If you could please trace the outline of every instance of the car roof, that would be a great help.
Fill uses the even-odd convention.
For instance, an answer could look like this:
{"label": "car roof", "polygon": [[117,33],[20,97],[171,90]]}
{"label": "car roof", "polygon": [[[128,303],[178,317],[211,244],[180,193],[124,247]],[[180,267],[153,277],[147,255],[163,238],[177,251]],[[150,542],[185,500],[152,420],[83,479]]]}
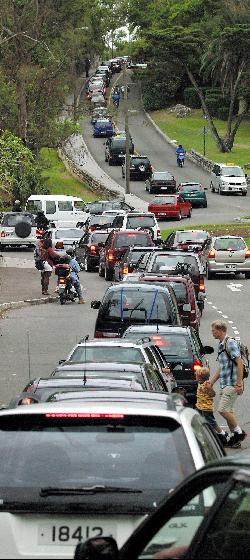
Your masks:
{"label": "car roof", "polygon": [[143,279],[143,281],[149,281],[145,279],[147,278],[154,279],[158,282],[158,281],[167,282],[179,282],[184,283],[191,282],[193,285],[192,279],[187,275],[168,275],[153,273],[145,273],[141,275],[141,279]]}
{"label": "car roof", "polygon": [[181,420],[180,415],[184,412],[185,416],[191,417],[198,414],[194,410],[188,409],[189,410],[181,409],[177,411],[174,398],[164,392],[148,391],[129,391],[120,389],[111,393],[108,391],[93,391],[92,396],[90,390],[84,399],[80,399],[73,402],[49,402],[32,404],[32,406],[20,406],[16,408],[0,410],[0,421],[2,416],[13,416],[39,414],[60,414],[72,416],[78,413],[80,418],[82,414],[87,413],[93,414],[97,413],[133,415],[152,417],[152,416],[169,418],[174,420],[181,424]]}
{"label": "car roof", "polygon": [[74,362],[68,361],[56,367],[56,371],[80,371],[85,372],[93,371],[97,373],[99,371],[103,372],[104,371],[117,371],[127,373],[132,372],[136,373],[137,372],[142,372],[140,371],[150,364],[140,363],[135,363],[131,364],[118,362]]}
{"label": "car roof", "polygon": [[165,293],[166,293],[171,289],[169,288],[158,286],[153,285],[155,284],[146,283],[144,284],[142,279],[142,282],[131,282],[127,283],[125,282],[121,284],[121,283],[110,285],[105,294],[106,295],[109,291],[113,291],[128,290],[137,289],[137,291],[150,291],[154,290],[161,291]]}
{"label": "car roof", "polygon": [[141,325],[132,325],[127,328],[125,332],[138,332],[138,337],[140,334],[147,334],[147,330],[151,332],[155,330],[156,333],[163,333],[186,334],[190,333],[190,327],[186,326],[181,326],[161,325],[163,324],[155,325],[154,324],[148,325],[143,324]]}
{"label": "car roof", "polygon": [[[33,382],[36,386],[37,389],[52,388],[65,388],[69,391],[74,390],[74,388],[79,388],[83,390],[85,389],[85,381],[83,385],[83,377],[63,377],[53,377],[43,378],[41,377],[33,380]],[[121,389],[125,386],[130,384],[132,380],[137,380],[136,375],[133,375],[134,372],[130,373],[128,371],[127,375],[125,372],[124,376],[117,378],[109,378],[102,376],[90,377],[86,378],[86,384],[92,386],[99,386],[103,384],[107,386],[112,385]]]}
{"label": "car roof", "polygon": [[90,346],[105,346],[118,347],[123,346],[127,347],[136,346],[136,347],[140,346],[144,343],[140,340],[131,342],[123,341],[123,339],[112,338],[104,339],[106,338],[99,339],[101,338],[93,338],[95,339],[90,339],[86,340],[86,342],[80,340],[77,344],[77,346],[87,347]]}

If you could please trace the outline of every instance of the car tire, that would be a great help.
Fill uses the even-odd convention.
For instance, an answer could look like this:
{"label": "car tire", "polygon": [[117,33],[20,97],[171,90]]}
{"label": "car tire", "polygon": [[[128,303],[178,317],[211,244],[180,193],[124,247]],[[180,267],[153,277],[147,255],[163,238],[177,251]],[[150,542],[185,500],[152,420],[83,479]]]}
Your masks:
{"label": "car tire", "polygon": [[181,221],[182,217],[181,213],[179,213],[177,217],[177,220],[180,221]]}
{"label": "car tire", "polygon": [[189,215],[188,213],[187,218],[191,218],[192,216],[192,210],[190,210]]}
{"label": "car tire", "polygon": [[99,266],[98,273],[100,277],[104,277],[104,271],[102,265],[101,267],[101,263],[99,263]]}
{"label": "car tire", "polygon": [[215,275],[212,271],[211,272],[207,266],[206,271],[206,276],[208,280],[210,280],[214,278]]}
{"label": "car tire", "polygon": [[0,252],[3,252],[5,250],[5,246],[1,244],[0,245]]}
{"label": "car tire", "polygon": [[60,295],[60,304],[63,305],[64,305],[66,300],[65,299],[64,295]]}
{"label": "car tire", "polygon": [[109,157],[108,162],[109,166],[112,166],[112,162],[110,158]]}
{"label": "car tire", "polygon": [[214,194],[215,190],[213,186],[212,181],[210,184],[211,192],[213,192]]}
{"label": "car tire", "polygon": [[247,192],[242,192],[242,196],[246,196],[247,194]]}
{"label": "car tire", "polygon": [[113,271],[109,269],[106,266],[104,272],[105,280],[108,281],[112,281],[113,279]]}
{"label": "car tire", "polygon": [[90,264],[87,256],[85,256],[84,261],[84,268],[85,272],[90,272],[94,269],[93,268]]}
{"label": "car tire", "polygon": [[250,272],[246,272],[245,274],[245,278],[248,279],[250,279]]}
{"label": "car tire", "polygon": [[203,208],[207,208],[207,204],[206,202],[203,206]]}

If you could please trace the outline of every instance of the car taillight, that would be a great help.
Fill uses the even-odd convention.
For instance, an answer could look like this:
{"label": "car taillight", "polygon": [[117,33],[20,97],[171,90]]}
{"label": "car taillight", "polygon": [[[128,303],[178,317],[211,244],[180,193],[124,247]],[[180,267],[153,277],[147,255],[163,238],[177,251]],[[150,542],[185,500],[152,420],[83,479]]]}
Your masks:
{"label": "car taillight", "polygon": [[213,249],[211,249],[208,254],[208,258],[214,258],[216,253],[215,254],[215,250]]}
{"label": "car taillight", "polygon": [[92,253],[96,253],[96,246],[94,245],[90,245],[90,252]]}
{"label": "car taillight", "polygon": [[64,277],[60,277],[59,280],[59,284],[65,284],[65,278]]}
{"label": "car taillight", "polygon": [[247,249],[246,253],[245,254],[245,258],[250,258],[250,249]]}
{"label": "car taillight", "polygon": [[94,334],[95,338],[103,338],[103,332],[101,331],[95,331],[95,336]]}
{"label": "car taillight", "polygon": [[64,249],[64,245],[62,241],[58,241],[55,245],[55,248],[58,249]]}
{"label": "car taillight", "polygon": [[157,229],[157,237],[161,236],[161,232],[160,229]]}
{"label": "car taillight", "polygon": [[202,279],[200,279],[199,287],[199,291],[204,292],[205,292],[205,285],[203,277]]}
{"label": "car taillight", "polygon": [[93,226],[91,226],[88,228],[88,232],[92,232],[95,231],[95,227]]}
{"label": "car taillight", "polygon": [[123,274],[128,274],[129,272],[129,268],[127,264],[123,266],[122,271]]}
{"label": "car taillight", "polygon": [[202,368],[202,362],[199,360],[194,360],[192,367],[194,373],[198,370]]}
{"label": "car taillight", "polygon": [[112,251],[110,249],[107,254],[107,260],[110,261],[114,260],[114,255]]}

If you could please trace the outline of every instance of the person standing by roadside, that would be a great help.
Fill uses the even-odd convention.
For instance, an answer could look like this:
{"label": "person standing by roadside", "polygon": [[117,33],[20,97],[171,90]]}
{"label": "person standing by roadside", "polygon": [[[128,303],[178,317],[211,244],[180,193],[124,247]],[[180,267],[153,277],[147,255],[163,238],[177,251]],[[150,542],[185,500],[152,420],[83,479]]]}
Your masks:
{"label": "person standing by roadside", "polygon": [[247,434],[239,425],[235,414],[233,408],[237,398],[243,394],[243,363],[241,357],[239,346],[235,340],[227,336],[227,326],[225,322],[221,320],[211,322],[211,329],[213,337],[219,341],[217,362],[219,363],[219,367],[210,381],[211,388],[219,380],[221,389],[218,410],[220,414],[226,421],[230,430],[231,435],[226,444],[227,447],[240,447]]}
{"label": "person standing by roadside", "polygon": [[62,254],[55,251],[52,246],[52,242],[51,238],[39,239],[37,250],[39,255],[43,261],[44,265],[44,269],[41,272],[41,278],[42,294],[48,296],[50,295],[48,291],[49,284],[50,278],[55,262],[55,260],[61,258]]}

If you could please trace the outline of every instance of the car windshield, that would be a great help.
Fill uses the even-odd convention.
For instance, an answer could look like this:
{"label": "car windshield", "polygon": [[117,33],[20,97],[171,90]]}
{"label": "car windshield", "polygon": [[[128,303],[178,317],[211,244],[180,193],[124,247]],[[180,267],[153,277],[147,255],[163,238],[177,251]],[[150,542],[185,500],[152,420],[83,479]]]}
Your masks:
{"label": "car windshield", "polygon": [[82,230],[75,228],[77,229],[64,229],[66,230],[61,229],[56,231],[55,234],[55,238],[58,239],[66,239],[81,238],[82,236]]}
{"label": "car windshield", "polygon": [[182,232],[178,232],[177,234],[177,238],[178,242],[185,242],[190,241],[199,242],[203,242],[207,239],[209,235],[207,232],[203,231],[184,231]]}
{"label": "car windshield", "polygon": [[147,165],[149,162],[148,158],[144,158],[140,157],[141,158],[137,157],[139,158],[134,157],[136,158],[131,158],[131,164],[132,166]]}
{"label": "car windshield", "polygon": [[125,138],[116,138],[112,140],[111,145],[113,148],[118,149],[125,149]]}
{"label": "car windshield", "polygon": [[161,499],[195,468],[193,463],[182,427],[174,419],[155,417],[120,414],[116,415],[108,414],[108,409],[98,418],[89,418],[88,408],[85,413],[73,414],[28,414],[3,417],[0,424],[0,482],[1,494],[4,498],[0,505],[0,510],[13,504],[31,502],[35,504],[40,501],[39,509],[46,496],[50,504],[65,502],[64,490],[69,492],[71,502],[76,499],[79,504],[79,495],[84,489],[89,505],[94,500],[96,505],[95,493],[103,492],[102,502],[106,504],[105,486],[109,495],[109,503],[113,499],[112,488],[118,500],[119,487],[125,490],[121,494],[122,503],[127,499],[126,489],[151,493],[151,504],[153,499]]}
{"label": "car windshield", "polygon": [[195,259],[190,255],[163,255],[159,254],[161,255],[156,255],[151,268],[150,272],[163,272],[169,270],[175,270],[178,264],[182,264],[189,265],[191,274],[194,273],[199,273],[199,268],[197,263]]}
{"label": "car windshield", "polygon": [[129,233],[127,234],[123,233],[117,237],[115,245],[118,248],[134,245],[148,246],[152,245],[151,239],[150,239],[149,235],[145,233],[146,234]]}
{"label": "car windshield", "polygon": [[127,219],[126,229],[135,229],[139,227],[151,227],[151,228],[155,226],[155,220],[154,216],[142,216],[129,216]]}
{"label": "car windshield", "polygon": [[172,314],[168,294],[156,288],[151,290],[144,290],[142,286],[138,287],[140,288],[134,289],[121,288],[121,290],[110,293],[104,300],[101,311],[102,319],[106,321],[116,322],[117,321],[121,322],[123,321],[148,323],[155,322],[170,324],[172,323]]}
{"label": "car windshield", "polygon": [[138,327],[134,330],[129,328],[124,334],[123,337],[132,340],[137,340],[141,337],[150,337],[154,344],[160,348],[165,357],[178,357],[181,359],[188,359],[192,358],[192,351],[190,342],[189,337],[181,334],[171,333],[165,333],[159,332],[157,333],[155,328],[151,331],[149,327],[147,330],[143,330],[143,325],[140,331]]}
{"label": "car windshield", "polygon": [[203,191],[203,187],[200,184],[196,183],[192,183],[194,184],[190,184],[181,186],[181,190],[182,192],[197,191]]}
{"label": "car windshield", "polygon": [[34,220],[34,216],[30,214],[26,214],[18,213],[16,214],[10,214],[4,215],[1,222],[3,226],[10,227],[14,227],[20,222],[26,222],[35,227],[36,225]]}
{"label": "car windshield", "polygon": [[95,244],[104,243],[105,243],[107,238],[109,234],[107,233],[94,233],[91,237],[91,243]]}
{"label": "car windshield", "polygon": [[151,201],[151,204],[161,205],[162,204],[175,204],[176,202],[176,198],[173,196],[161,196],[163,195],[156,197]]}
{"label": "car windshield", "polygon": [[99,126],[105,128],[103,127],[108,127],[112,126],[110,121],[108,120],[100,120],[96,121],[96,126]]}
{"label": "car windshield", "polygon": [[69,361],[78,362],[110,362],[135,363],[143,362],[144,360],[143,355],[140,349],[131,347],[113,346],[110,345],[106,346],[99,346],[95,345],[91,347],[87,345],[85,350],[85,346],[79,346],[76,348],[71,356]]}
{"label": "car windshield", "polygon": [[243,171],[240,167],[232,166],[226,166],[221,169],[221,174],[222,176],[233,177],[243,177],[245,176]]}
{"label": "car windshield", "polygon": [[172,175],[170,173],[164,172],[154,172],[152,176],[152,181],[163,181],[167,180],[168,181],[173,179]]}
{"label": "car windshield", "polygon": [[239,238],[223,238],[215,240],[214,245],[214,249],[218,251],[225,251],[234,250],[232,251],[240,250],[244,250],[246,249],[246,245],[243,239]]}
{"label": "car windshield", "polygon": [[113,216],[112,218],[109,216],[105,217],[105,215],[92,215],[90,216],[89,225],[105,225],[113,221]]}

